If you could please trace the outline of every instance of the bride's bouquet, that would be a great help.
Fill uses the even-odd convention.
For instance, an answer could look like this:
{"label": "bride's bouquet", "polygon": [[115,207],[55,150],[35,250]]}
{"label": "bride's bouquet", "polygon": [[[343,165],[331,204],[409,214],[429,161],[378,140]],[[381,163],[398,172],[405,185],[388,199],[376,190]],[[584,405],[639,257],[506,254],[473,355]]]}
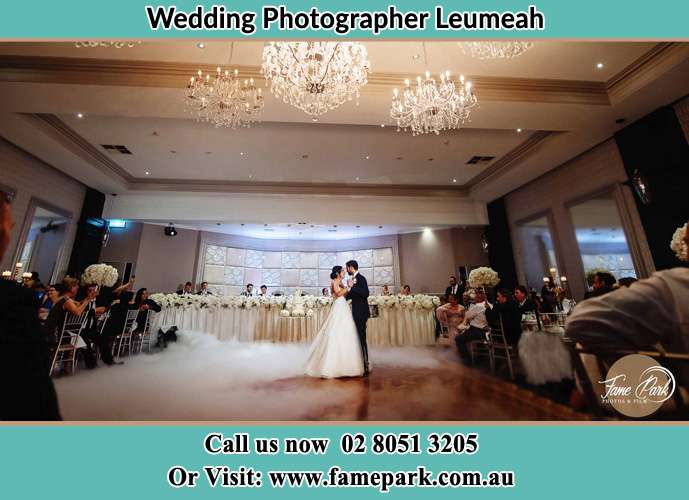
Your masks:
{"label": "bride's bouquet", "polygon": [[87,267],[81,277],[81,281],[82,285],[86,285],[95,284],[101,287],[112,287],[116,282],[118,277],[118,273],[117,269],[106,264],[95,264]]}

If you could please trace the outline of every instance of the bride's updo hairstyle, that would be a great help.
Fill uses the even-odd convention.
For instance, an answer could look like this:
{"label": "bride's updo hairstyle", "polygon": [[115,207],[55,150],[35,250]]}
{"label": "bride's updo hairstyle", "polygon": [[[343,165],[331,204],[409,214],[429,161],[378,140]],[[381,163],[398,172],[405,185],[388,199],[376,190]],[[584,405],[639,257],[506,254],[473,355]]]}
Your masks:
{"label": "bride's updo hairstyle", "polygon": [[339,276],[343,269],[343,267],[338,265],[333,267],[330,276],[331,279],[335,279]]}

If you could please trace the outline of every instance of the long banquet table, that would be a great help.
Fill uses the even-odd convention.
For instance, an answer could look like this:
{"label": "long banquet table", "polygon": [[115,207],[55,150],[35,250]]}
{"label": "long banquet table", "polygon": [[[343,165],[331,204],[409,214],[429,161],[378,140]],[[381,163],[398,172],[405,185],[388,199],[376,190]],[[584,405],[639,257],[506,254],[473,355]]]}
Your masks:
{"label": "long banquet table", "polygon": [[[273,342],[310,342],[315,336],[329,314],[329,306],[314,309],[313,317],[280,317],[280,309],[267,307],[241,308],[223,308],[169,307],[156,314],[152,322],[153,331],[175,325],[181,330],[200,331],[214,335],[222,341],[233,340],[252,342],[264,341]],[[397,346],[402,345],[429,345],[435,343],[435,320],[432,310],[395,307],[393,308],[380,308],[379,317],[369,319],[367,327],[367,340],[370,345]]]}

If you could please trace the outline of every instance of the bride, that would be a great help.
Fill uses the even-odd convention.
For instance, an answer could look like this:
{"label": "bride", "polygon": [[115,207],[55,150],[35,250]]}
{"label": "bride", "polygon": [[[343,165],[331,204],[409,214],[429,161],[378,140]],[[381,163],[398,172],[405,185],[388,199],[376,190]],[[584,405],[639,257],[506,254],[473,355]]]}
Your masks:
{"label": "bride", "polygon": [[352,313],[345,297],[347,290],[342,283],[345,273],[342,266],[334,266],[331,273],[331,293],[334,300],[328,317],[322,326],[310,348],[306,364],[306,375],[314,377],[329,378],[361,376],[364,372],[362,351]]}

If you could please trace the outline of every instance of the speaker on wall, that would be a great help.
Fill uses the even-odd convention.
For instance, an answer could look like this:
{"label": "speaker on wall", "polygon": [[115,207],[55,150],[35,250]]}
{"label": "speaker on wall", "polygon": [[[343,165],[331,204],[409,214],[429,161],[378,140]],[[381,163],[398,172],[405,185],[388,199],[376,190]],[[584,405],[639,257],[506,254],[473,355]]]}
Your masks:
{"label": "speaker on wall", "polygon": [[104,235],[107,229],[107,224],[102,215],[105,199],[105,194],[90,188],[87,189],[80,218],[78,224],[76,234],[68,268],[68,274],[72,276],[79,276],[86,267],[99,261]]}

